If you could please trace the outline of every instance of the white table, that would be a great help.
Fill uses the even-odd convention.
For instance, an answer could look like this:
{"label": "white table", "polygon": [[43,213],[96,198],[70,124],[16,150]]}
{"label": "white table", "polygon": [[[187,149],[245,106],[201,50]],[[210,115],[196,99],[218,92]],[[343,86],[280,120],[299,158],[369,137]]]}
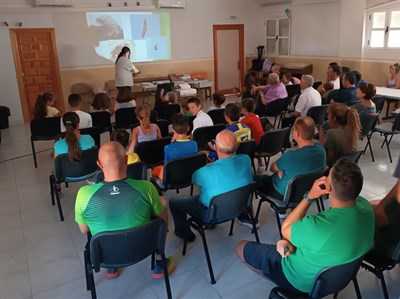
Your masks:
{"label": "white table", "polygon": [[384,96],[386,99],[386,104],[387,102],[385,117],[382,118],[383,120],[388,119],[393,117],[394,116],[389,116],[390,106],[391,103],[394,103],[400,101],[400,89],[389,88],[385,87],[376,87],[376,95],[379,96]]}

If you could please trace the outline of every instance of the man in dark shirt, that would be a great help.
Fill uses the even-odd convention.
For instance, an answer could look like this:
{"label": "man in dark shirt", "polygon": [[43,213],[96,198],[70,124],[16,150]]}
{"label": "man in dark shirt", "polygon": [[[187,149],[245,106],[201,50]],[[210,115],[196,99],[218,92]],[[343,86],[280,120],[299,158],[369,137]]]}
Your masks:
{"label": "man in dark shirt", "polygon": [[330,104],[334,102],[338,103],[343,103],[349,106],[359,102],[360,101],[357,97],[357,95],[355,85],[355,77],[354,73],[350,72],[343,75],[342,81],[343,87],[337,90],[333,90],[329,95]]}

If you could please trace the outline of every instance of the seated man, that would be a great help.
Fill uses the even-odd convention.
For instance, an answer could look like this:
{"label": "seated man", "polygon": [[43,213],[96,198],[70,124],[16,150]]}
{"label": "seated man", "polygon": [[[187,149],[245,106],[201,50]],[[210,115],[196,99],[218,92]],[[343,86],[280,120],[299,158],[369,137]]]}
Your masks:
{"label": "seated man", "polygon": [[310,75],[303,75],[300,82],[301,92],[300,96],[298,98],[297,102],[295,106],[295,110],[291,117],[285,118],[282,121],[282,128],[292,126],[296,118],[300,116],[306,116],[310,108],[316,106],[321,106],[321,96],[319,92],[313,88],[314,78]]}
{"label": "seated man", "polygon": [[355,74],[351,72],[350,72],[343,75],[342,82],[343,87],[337,90],[333,90],[329,95],[328,98],[331,104],[332,103],[343,103],[347,105],[351,105],[359,102],[360,101],[357,97],[357,94],[355,86]]}
{"label": "seated man", "polygon": [[[266,175],[255,175],[256,186],[256,190],[265,194],[269,194],[277,192],[283,196],[286,192],[286,188],[290,180],[295,176],[320,171],[326,167],[326,153],[323,147],[319,144],[313,144],[313,138],[315,127],[314,121],[309,117],[300,116],[296,120],[293,127],[293,137],[298,145],[298,149],[291,151],[287,151],[275,162],[271,165],[270,170],[273,174],[272,176]],[[285,214],[279,214],[282,218],[286,216]]]}
{"label": "seated man", "polygon": [[[164,199],[159,197],[157,190],[150,182],[145,181],[133,180],[126,177],[127,166],[125,149],[117,142],[111,141],[103,144],[99,151],[99,156],[98,165],[104,174],[104,182],[92,185],[82,186],[78,192],[75,205],[75,220],[78,224],[81,232],[85,233],[89,232],[93,235],[102,232],[120,230],[133,228],[144,224],[148,222],[153,218],[162,218],[167,224],[168,216]],[[157,255],[153,278],[164,278],[161,257]],[[109,269],[105,274],[106,277],[111,278],[120,276],[117,269]],[[168,273],[174,272],[175,264],[172,257],[168,257]],[[85,247],[89,251],[89,241]]]}
{"label": "seated man", "polygon": [[374,250],[386,256],[391,257],[400,256],[400,252],[394,252],[396,246],[399,242],[400,238],[400,156],[393,176],[398,179],[395,185],[387,195],[382,200],[376,201],[370,201],[374,210],[376,219],[375,224],[376,229],[375,234],[375,245]]}
{"label": "seated man", "polygon": [[192,97],[187,100],[189,112],[194,116],[196,116],[196,117],[193,122],[193,129],[191,133],[192,134],[196,129],[201,127],[212,126],[214,125],[212,120],[210,116],[202,110],[201,100],[197,97]]}
{"label": "seated man", "polygon": [[[363,178],[360,168],[348,159],[344,158],[337,161],[328,176],[316,180],[310,191],[304,194],[304,198],[283,223],[282,228],[283,239],[278,241],[277,245],[260,244],[248,241],[240,241],[236,249],[238,257],[252,270],[258,274],[269,279],[274,283],[291,291],[310,293],[315,277],[323,268],[344,264],[356,260],[368,252],[373,247],[374,221],[373,211],[367,200],[358,196],[362,188]],[[320,213],[305,216],[313,201],[324,194],[329,194],[332,208]]]}
{"label": "seated man", "polygon": [[328,64],[327,75],[327,79],[325,84],[321,84],[317,89],[320,93],[322,95],[331,90],[335,90],[340,88],[340,82],[341,68],[336,62],[332,62]]}
{"label": "seated man", "polygon": [[192,175],[192,183],[200,187],[200,194],[195,196],[176,195],[171,197],[169,201],[169,205],[175,226],[175,234],[179,237],[189,242],[193,242],[196,237],[191,230],[187,218],[187,214],[201,219],[207,217],[211,199],[216,196],[246,185],[252,183],[252,171],[250,158],[246,155],[235,155],[238,144],[236,136],[231,132],[227,130],[222,130],[216,137],[215,147],[219,159],[215,162],[199,169]]}

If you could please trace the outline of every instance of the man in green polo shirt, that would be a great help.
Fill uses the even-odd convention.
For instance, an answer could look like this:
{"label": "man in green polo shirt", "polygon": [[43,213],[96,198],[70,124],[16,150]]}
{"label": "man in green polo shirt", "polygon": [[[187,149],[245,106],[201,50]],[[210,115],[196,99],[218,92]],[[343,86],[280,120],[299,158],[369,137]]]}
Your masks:
{"label": "man in green polo shirt", "polygon": [[[277,245],[258,244],[250,241],[240,241],[236,249],[238,256],[249,268],[280,286],[295,292],[310,292],[315,278],[320,271],[327,267],[344,264],[356,260],[368,252],[373,246],[375,220],[373,210],[367,200],[358,196],[362,188],[363,178],[360,168],[347,158],[342,158],[335,163],[328,177],[323,177],[315,181],[314,185],[295,209],[289,214],[282,227],[283,240],[278,241]],[[323,194],[328,194],[331,201],[331,209],[317,214],[305,215],[313,201]]]}
{"label": "man in green polo shirt", "polygon": [[[88,185],[80,188],[77,195],[75,207],[75,220],[78,224],[81,232],[85,233],[89,232],[93,235],[101,232],[128,229],[136,227],[144,224],[155,218],[161,218],[167,223],[168,219],[165,200],[159,196],[157,190],[150,182],[146,181],[133,180],[126,177],[127,166],[125,149],[119,143],[111,141],[103,144],[99,151],[98,165],[104,173],[104,182],[93,185]],[[162,263],[160,257],[156,257],[157,261],[154,271],[153,278],[163,278]],[[117,269],[110,269],[104,274],[108,278],[113,278],[119,275]],[[175,264],[171,256],[168,260],[168,272],[173,272],[175,268]],[[86,248],[89,249],[88,243]]]}

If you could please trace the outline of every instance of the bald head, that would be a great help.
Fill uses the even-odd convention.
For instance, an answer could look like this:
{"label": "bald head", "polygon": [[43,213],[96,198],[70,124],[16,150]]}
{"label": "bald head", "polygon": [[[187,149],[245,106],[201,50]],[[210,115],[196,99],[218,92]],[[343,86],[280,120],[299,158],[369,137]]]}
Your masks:
{"label": "bald head", "polygon": [[297,132],[299,132],[300,138],[304,139],[302,140],[312,141],[313,137],[315,133],[315,124],[313,119],[307,116],[303,116],[297,118],[294,124],[294,127]]}
{"label": "bald head", "polygon": [[104,143],[100,148],[99,153],[99,167],[103,170],[106,181],[111,181],[116,180],[115,176],[121,176],[122,178],[126,177],[126,154],[125,150],[122,145],[114,141]]}
{"label": "bald head", "polygon": [[238,144],[236,136],[234,133],[228,130],[224,130],[217,134],[216,139],[216,145],[218,150],[218,154],[220,157],[220,154],[228,156],[234,155],[238,147]]}
{"label": "bald head", "polygon": [[280,76],[276,73],[272,73],[270,74],[269,74],[268,78],[268,82],[273,85],[276,84],[278,84],[280,82],[279,77]]}

